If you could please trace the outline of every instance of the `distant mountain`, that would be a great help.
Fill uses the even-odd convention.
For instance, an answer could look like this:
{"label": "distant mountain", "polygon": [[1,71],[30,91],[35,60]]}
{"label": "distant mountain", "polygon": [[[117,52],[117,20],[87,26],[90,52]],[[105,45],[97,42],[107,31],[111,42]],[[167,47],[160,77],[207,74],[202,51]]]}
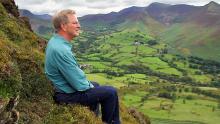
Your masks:
{"label": "distant mountain", "polygon": [[[201,19],[196,17],[200,16],[207,19],[205,20],[211,21],[212,19],[206,17],[209,16],[210,18],[210,15],[214,17],[214,16],[217,17],[220,13],[220,6],[218,3],[211,1],[213,2],[211,2],[204,6],[195,6],[182,4],[176,5],[171,5],[159,3],[153,3],[146,7],[146,11],[148,12],[150,16],[164,24],[169,25],[175,24],[176,23],[180,23],[189,22],[195,20],[199,20]],[[215,18],[214,20],[216,20]]]}
{"label": "distant mountain", "polygon": [[[98,29],[102,28],[106,28],[120,30],[139,30],[153,35],[156,34],[163,29],[164,29],[163,24],[152,18],[147,12],[144,7],[138,7],[132,6],[134,7],[127,8],[120,11],[116,13],[117,12],[112,12],[108,14],[107,14],[87,15],[80,18],[79,19],[81,23],[82,27],[87,28],[91,28],[95,30],[98,28]],[[159,30],[155,30],[156,27]]]}
{"label": "distant mountain", "polygon": [[32,13],[28,10],[22,9],[20,9],[19,12],[21,16],[26,16],[26,17],[40,19],[50,21],[52,17],[52,16],[48,14],[36,15]]}
{"label": "distant mountain", "polygon": [[29,18],[30,20],[31,26],[34,31],[40,35],[47,35],[52,33],[52,29],[51,20],[52,16],[47,14],[37,15],[36,15],[32,13],[28,10],[22,9],[19,10],[20,16],[24,16]]}
{"label": "distant mountain", "polygon": [[[173,14],[172,18],[175,18],[172,20],[168,21],[170,25],[167,27],[165,31],[160,34],[160,39],[165,42],[170,44],[172,46],[172,50],[173,52],[177,52],[182,54],[191,55],[202,57],[208,59],[213,59],[219,61],[220,53],[219,55],[220,49],[220,5],[214,2],[210,2],[210,3],[204,6],[198,7],[189,6],[187,7],[192,9],[185,11],[185,14],[178,14],[176,13],[178,12],[173,10],[176,14]],[[179,21],[172,21],[176,19]]]}
{"label": "distant mountain", "polygon": [[149,14],[151,16],[158,21],[166,25],[172,25],[174,23],[179,23],[187,20],[190,15],[197,9],[197,7],[188,5],[180,4],[182,5],[172,5],[156,3],[153,3],[147,7],[146,10]]}
{"label": "distant mountain", "polygon": [[44,15],[37,15],[38,17],[44,20],[46,20],[51,21],[52,17],[53,16],[46,14],[42,14]]}

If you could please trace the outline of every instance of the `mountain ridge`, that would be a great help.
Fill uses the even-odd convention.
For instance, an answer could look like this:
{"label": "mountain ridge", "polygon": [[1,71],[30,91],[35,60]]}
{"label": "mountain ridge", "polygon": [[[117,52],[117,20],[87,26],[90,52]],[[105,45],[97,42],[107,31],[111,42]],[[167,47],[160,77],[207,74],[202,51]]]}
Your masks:
{"label": "mountain ridge", "polygon": [[42,36],[43,35],[47,34],[51,34],[53,30],[52,27],[51,21],[52,17],[51,15],[47,14],[36,15],[29,11],[30,10],[21,9],[19,10],[20,16],[24,17],[28,17],[30,21],[32,29],[38,34]]}
{"label": "mountain ridge", "polygon": [[19,12],[21,16],[26,16],[30,18],[37,18],[50,21],[52,17],[51,15],[47,14],[38,14],[40,15],[34,14],[28,10],[24,9],[19,9]]}

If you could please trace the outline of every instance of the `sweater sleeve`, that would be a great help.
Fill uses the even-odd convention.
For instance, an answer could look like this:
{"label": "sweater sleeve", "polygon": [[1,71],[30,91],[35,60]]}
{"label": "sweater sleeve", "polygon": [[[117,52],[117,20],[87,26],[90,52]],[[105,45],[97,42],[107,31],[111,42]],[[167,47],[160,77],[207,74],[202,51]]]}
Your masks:
{"label": "sweater sleeve", "polygon": [[64,78],[75,90],[80,91],[84,91],[88,89],[93,87],[93,85],[86,79],[86,75],[85,74],[79,67],[75,59],[75,58],[71,52],[66,52],[63,54],[58,54],[56,58],[56,63],[59,70],[62,74]]}

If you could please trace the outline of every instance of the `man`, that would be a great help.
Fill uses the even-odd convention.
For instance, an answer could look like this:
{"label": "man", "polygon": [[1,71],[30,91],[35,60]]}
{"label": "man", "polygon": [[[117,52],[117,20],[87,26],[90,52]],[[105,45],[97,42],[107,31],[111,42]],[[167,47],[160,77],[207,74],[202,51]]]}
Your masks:
{"label": "man", "polygon": [[86,79],[84,72],[80,68],[71,50],[72,49],[71,40],[78,36],[80,31],[80,25],[77,19],[75,11],[71,10],[64,10],[54,15],[53,20],[53,24],[56,31],[54,35],[49,41],[47,45],[46,51],[45,70],[47,77],[51,80],[53,84],[55,89],[54,100],[59,103],[63,103],[78,104],[89,106],[91,110],[95,110],[97,104],[101,104],[102,115],[102,119],[105,123],[110,124],[120,124],[119,113],[119,108],[118,97],[116,89],[110,86],[100,86],[96,83],[92,83]]}

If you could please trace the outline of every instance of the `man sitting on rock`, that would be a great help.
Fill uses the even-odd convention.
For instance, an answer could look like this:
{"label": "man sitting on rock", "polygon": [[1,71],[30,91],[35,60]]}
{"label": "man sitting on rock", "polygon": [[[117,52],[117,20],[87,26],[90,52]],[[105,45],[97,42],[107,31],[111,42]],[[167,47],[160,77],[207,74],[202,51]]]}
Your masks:
{"label": "man sitting on rock", "polygon": [[53,36],[49,41],[47,45],[46,52],[45,68],[45,72],[47,76],[52,82],[55,89],[54,100],[59,103],[75,104],[79,104],[87,106],[92,110],[95,110],[98,104],[101,104],[102,115],[102,119],[105,123],[110,124],[120,124],[119,113],[119,106],[118,97],[116,89],[110,86],[100,86],[96,83],[92,83],[86,79],[85,73],[81,70],[72,52],[72,46],[70,42],[79,35],[80,29],[80,25],[77,18],[75,11],[71,10],[63,10],[53,16],[53,24],[56,32]]}

